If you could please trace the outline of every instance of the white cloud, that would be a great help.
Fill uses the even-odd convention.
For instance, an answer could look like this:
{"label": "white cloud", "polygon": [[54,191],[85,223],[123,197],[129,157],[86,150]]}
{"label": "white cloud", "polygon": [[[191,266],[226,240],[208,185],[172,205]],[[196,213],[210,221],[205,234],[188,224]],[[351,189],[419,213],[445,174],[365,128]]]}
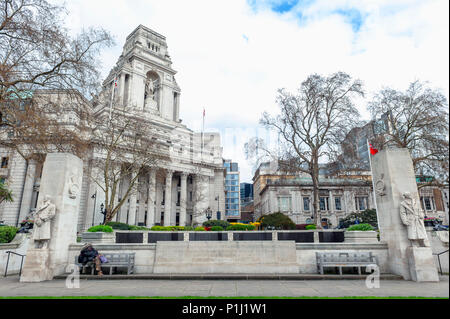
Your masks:
{"label": "white cloud", "polygon": [[[112,32],[117,38],[117,46],[104,52],[102,56],[105,77],[116,61],[122,49],[126,36],[140,24],[144,25],[166,36],[174,67],[178,72],[176,79],[182,90],[181,101],[181,117],[187,126],[196,130],[201,130],[202,109],[206,107],[206,128],[223,132],[224,156],[240,163],[242,181],[251,181],[252,171],[243,154],[243,138],[256,131],[261,113],[265,110],[273,113],[277,111],[275,103],[276,89],[283,87],[294,91],[310,73],[328,74],[338,71],[343,71],[363,80],[369,93],[388,85],[403,90],[415,79],[428,80],[433,86],[441,88],[448,98],[449,76],[449,39],[448,0],[412,1],[396,1],[394,6],[389,0],[357,1],[316,1],[308,5],[298,4],[292,11],[282,14],[271,11],[267,1],[254,10],[243,0],[212,1],[206,0],[176,1],[112,0],[74,0],[67,3],[70,15],[66,26],[75,29],[92,25],[100,26]],[[357,9],[365,19],[359,30],[355,33],[345,17],[332,12],[338,9]],[[368,118],[363,99],[360,106],[361,112]],[[229,133],[238,134],[237,138],[230,138]],[[300,10],[304,20],[298,20]]]}

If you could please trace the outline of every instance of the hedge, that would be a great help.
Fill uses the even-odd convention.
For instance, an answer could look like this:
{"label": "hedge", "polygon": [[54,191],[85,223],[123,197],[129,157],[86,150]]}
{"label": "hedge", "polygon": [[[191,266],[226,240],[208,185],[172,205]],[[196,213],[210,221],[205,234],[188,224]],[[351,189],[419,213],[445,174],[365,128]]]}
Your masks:
{"label": "hedge", "polygon": [[130,227],[128,224],[117,222],[110,222],[105,225],[111,226],[113,229],[124,230],[129,230],[129,226]]}
{"label": "hedge", "polygon": [[18,228],[11,226],[1,226],[0,229],[0,243],[7,243],[11,242],[14,238],[18,230]]}
{"label": "hedge", "polygon": [[233,224],[235,225],[231,225],[226,228],[227,231],[231,231],[248,230],[254,230],[256,227],[254,225],[238,224]]}
{"label": "hedge", "polygon": [[313,230],[317,228],[316,225],[312,224],[310,224],[304,227],[306,228],[304,229],[309,230]]}
{"label": "hedge", "polygon": [[370,224],[364,223],[366,224],[359,224],[353,225],[346,230],[348,231],[372,231],[373,229],[373,228]]}
{"label": "hedge", "polygon": [[223,231],[224,229],[223,227],[219,226],[212,226],[211,229],[211,231]]}
{"label": "hedge", "polygon": [[208,227],[219,226],[225,229],[226,228],[231,225],[230,224],[230,223],[226,221],[222,220],[208,220],[210,221],[206,221],[202,224],[204,227]]}
{"label": "hedge", "polygon": [[91,232],[102,232],[109,233],[113,232],[113,228],[111,226],[105,225],[99,225],[91,227],[86,231]]}

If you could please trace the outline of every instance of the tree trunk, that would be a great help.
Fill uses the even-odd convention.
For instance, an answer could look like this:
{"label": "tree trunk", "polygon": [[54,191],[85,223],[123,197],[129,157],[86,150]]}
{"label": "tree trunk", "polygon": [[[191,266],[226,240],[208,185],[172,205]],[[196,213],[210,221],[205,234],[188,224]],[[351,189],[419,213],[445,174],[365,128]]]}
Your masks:
{"label": "tree trunk", "polygon": [[322,228],[321,217],[319,206],[319,171],[318,162],[315,160],[313,160],[312,174],[311,174],[313,186],[313,204],[314,222],[316,226],[317,230]]}

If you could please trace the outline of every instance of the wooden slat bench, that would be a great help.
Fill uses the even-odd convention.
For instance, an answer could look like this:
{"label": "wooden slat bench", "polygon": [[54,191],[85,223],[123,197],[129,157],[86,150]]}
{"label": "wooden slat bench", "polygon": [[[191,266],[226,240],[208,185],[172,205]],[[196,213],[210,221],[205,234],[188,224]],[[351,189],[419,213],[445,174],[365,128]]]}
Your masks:
{"label": "wooden slat bench", "polygon": [[[135,253],[107,253],[103,254],[109,262],[106,263],[102,263],[101,266],[103,268],[109,267],[109,274],[112,275],[112,268],[115,267],[127,268],[127,275],[133,273],[134,269],[135,257]],[[95,267],[95,263],[91,261],[84,265],[78,263],[78,256],[75,256],[75,264],[81,269],[81,273],[83,273],[85,268],[89,267],[92,269],[91,274],[94,274]]]}
{"label": "wooden slat bench", "polygon": [[372,255],[372,252],[316,252],[316,259],[318,271],[320,274],[324,274],[323,268],[328,267],[339,267],[339,274],[342,275],[342,267],[358,267],[358,274],[362,275],[361,274],[361,267],[366,267],[373,264],[377,265],[376,257]]}

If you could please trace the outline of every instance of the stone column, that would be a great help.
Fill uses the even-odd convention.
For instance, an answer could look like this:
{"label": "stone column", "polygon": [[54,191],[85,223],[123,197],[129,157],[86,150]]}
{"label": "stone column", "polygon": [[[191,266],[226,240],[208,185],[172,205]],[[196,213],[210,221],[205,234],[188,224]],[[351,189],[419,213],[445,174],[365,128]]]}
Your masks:
{"label": "stone column", "polygon": [[120,75],[119,84],[119,100],[121,104],[123,104],[127,101],[124,100],[125,78],[125,73],[121,73]]}
{"label": "stone column", "polygon": [[185,226],[186,224],[186,214],[187,194],[187,179],[188,173],[183,172],[181,175],[181,180],[180,201],[180,210],[179,225],[181,226]]}
{"label": "stone column", "polygon": [[83,171],[83,163],[81,159],[71,154],[65,153],[49,153],[46,158],[43,169],[37,208],[45,210],[43,203],[46,196],[55,207],[55,214],[50,221],[48,248],[36,248],[34,242],[30,245],[26,253],[26,257],[20,281],[23,282],[37,282],[47,280],[51,280],[54,276],[64,274],[68,263],[72,264],[73,260],[69,261],[69,245],[76,243],[77,227]]}
{"label": "stone column", "polygon": [[155,212],[156,190],[156,172],[154,169],[149,172],[149,185],[148,190],[147,211],[147,218],[146,227],[150,227],[154,226],[155,220]]}
{"label": "stone column", "polygon": [[[436,266],[432,254],[431,248],[427,246],[428,238],[422,244],[416,243],[416,239],[410,239],[410,234],[408,234],[408,226],[404,225],[401,219],[400,210],[403,200],[403,194],[409,193],[412,199],[415,203],[413,210],[418,213],[420,209],[419,196],[412,161],[408,150],[403,148],[387,148],[372,156],[372,174],[376,191],[377,212],[380,232],[380,239],[388,244],[388,266],[391,273],[403,276],[404,280],[425,281],[439,281]],[[420,218],[417,223],[410,222],[415,225],[419,225]]]}
{"label": "stone column", "polygon": [[166,181],[165,190],[164,211],[164,226],[170,226],[172,222],[171,217],[171,212],[172,206],[171,208],[172,195],[171,197],[172,191],[172,183],[173,171],[171,170],[166,170]]}
{"label": "stone column", "polygon": [[[138,184],[139,182],[137,178],[135,182],[135,183],[129,195],[129,205],[128,224],[131,225],[136,225],[136,211],[137,207],[136,202],[137,198]],[[136,177],[136,173],[132,173],[132,174],[130,182]]]}
{"label": "stone column", "polygon": [[27,170],[25,179],[25,183],[24,185],[20,211],[18,223],[19,223],[23,220],[30,214],[34,183],[35,179],[36,165],[36,161],[31,158],[28,162]]}

